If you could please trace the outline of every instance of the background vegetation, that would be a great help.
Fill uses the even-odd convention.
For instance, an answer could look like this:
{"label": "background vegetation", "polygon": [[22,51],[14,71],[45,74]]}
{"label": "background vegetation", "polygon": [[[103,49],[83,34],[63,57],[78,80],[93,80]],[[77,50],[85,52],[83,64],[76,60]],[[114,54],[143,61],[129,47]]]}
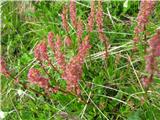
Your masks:
{"label": "background vegetation", "polygon": [[[96,30],[92,33],[90,42],[92,47],[83,67],[83,76],[80,85],[83,92],[82,93],[87,100],[89,96],[93,104],[92,106],[80,103],[75,97],[63,94],[60,92],[51,95],[52,100],[46,97],[40,96],[28,90],[24,90],[21,86],[15,86],[13,79],[7,79],[3,76],[1,76],[1,113],[5,113],[5,119],[8,120],[43,120],[58,119],[56,120],[67,119],[71,120],[74,119],[101,120],[105,119],[118,120],[128,119],[129,120],[160,120],[160,79],[156,77],[153,84],[146,90],[141,87],[140,81],[143,76],[148,74],[145,71],[144,48],[143,44],[139,44],[138,47],[139,51],[134,53],[132,52],[133,44],[132,40],[134,36],[133,30],[136,24],[136,18],[138,11],[139,1],[128,1],[128,4],[124,1],[107,1],[103,3],[105,34],[108,36],[110,44],[109,52],[110,54],[107,63],[103,58],[104,47],[102,43],[98,38]],[[38,2],[24,2],[6,1],[1,3],[1,24],[1,54],[5,59],[8,65],[8,68],[16,74],[14,75],[20,74],[20,81],[25,82],[27,81],[27,76],[28,70],[31,65],[37,65],[33,56],[33,49],[38,42],[44,38],[47,38],[48,32],[52,31],[57,34],[61,35],[63,39],[66,35],[63,29],[60,14],[62,11],[63,5],[67,2],[59,2],[55,1],[49,2],[44,1]],[[149,39],[154,34],[156,29],[160,26],[160,4],[158,3],[155,10],[150,18],[150,22],[147,27],[149,33],[147,37]],[[81,17],[85,25],[87,22],[87,18],[90,11],[90,1],[77,1],[77,11],[78,17]],[[71,29],[70,34],[75,43],[71,47],[66,50],[64,50],[68,59],[76,53],[76,39],[75,30]],[[53,72],[53,76],[57,79],[62,80],[59,75]],[[42,92],[43,90],[35,86],[31,86]]]}

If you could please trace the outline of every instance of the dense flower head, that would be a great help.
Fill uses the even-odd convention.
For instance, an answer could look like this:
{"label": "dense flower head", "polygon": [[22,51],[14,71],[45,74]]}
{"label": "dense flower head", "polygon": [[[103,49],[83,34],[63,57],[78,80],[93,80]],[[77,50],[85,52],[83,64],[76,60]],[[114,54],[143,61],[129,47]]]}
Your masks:
{"label": "dense flower head", "polygon": [[101,1],[99,1],[98,8],[96,15],[96,20],[98,31],[99,32],[103,32],[103,12],[102,5]]}
{"label": "dense flower head", "polygon": [[9,77],[10,75],[10,73],[7,69],[6,63],[2,57],[0,57],[0,74],[1,72],[4,76]]}
{"label": "dense flower head", "polygon": [[55,58],[58,64],[62,70],[64,70],[66,62],[65,61],[65,57],[61,50],[61,47],[62,45],[60,36],[56,35],[58,36],[56,36],[57,40],[55,43],[55,51],[54,55],[55,53]]}
{"label": "dense flower head", "polygon": [[80,42],[83,32],[83,24],[81,19],[79,19],[77,25],[77,37]]}
{"label": "dense flower head", "polygon": [[39,70],[32,68],[31,67],[28,73],[28,79],[30,83],[35,84],[36,84],[41,87],[45,89],[49,88],[49,81],[48,83],[49,79],[47,78],[42,77],[39,71]]}
{"label": "dense flower head", "polygon": [[71,38],[68,36],[64,38],[66,39],[64,41],[67,46],[71,46],[72,42]]}
{"label": "dense flower head", "polygon": [[149,78],[146,76],[145,75],[142,79],[142,83],[143,87],[147,88],[151,83],[153,81],[153,77],[151,75]]}
{"label": "dense flower head", "polygon": [[153,76],[157,71],[157,75],[159,76],[159,72],[160,73],[158,68],[158,64],[157,57],[159,57],[160,55],[160,30],[157,30],[157,32],[149,41],[149,45],[148,54],[149,55],[145,56],[146,64],[146,70],[150,75],[151,73],[151,77],[149,78],[146,78],[145,82],[146,81],[154,78],[150,78],[153,77]]}
{"label": "dense flower head", "polygon": [[48,35],[48,44],[52,50],[52,51],[56,50],[54,48],[54,44],[53,39],[54,35],[53,32],[49,32]]}
{"label": "dense flower head", "polygon": [[80,89],[78,83],[78,82],[81,78],[82,74],[82,66],[84,62],[85,57],[87,53],[91,46],[90,47],[89,40],[89,36],[87,35],[84,39],[79,47],[77,55],[73,57],[67,65],[66,64],[65,70],[62,76],[62,78],[66,80],[67,82],[67,90],[71,91],[75,91],[78,94],[80,94]]}
{"label": "dense flower head", "polygon": [[68,32],[69,32],[69,27],[67,21],[68,21],[67,14],[68,10],[66,6],[64,6],[63,10],[61,15],[63,28]]}
{"label": "dense flower head", "polygon": [[89,15],[88,18],[87,30],[90,32],[94,31],[93,30],[94,24],[94,13],[95,15],[94,6],[94,2],[95,1],[91,0],[91,10]]}
{"label": "dense flower head", "polygon": [[138,34],[141,32],[143,32],[145,27],[148,22],[148,19],[150,15],[154,9],[155,5],[156,5],[156,1],[150,0],[141,0],[139,14],[138,12],[137,21],[137,26],[136,26],[134,31],[136,35],[135,34],[134,42],[138,42],[139,40]]}
{"label": "dense flower head", "polygon": [[70,18],[73,26],[76,30],[77,26],[76,13],[76,1],[74,0],[70,0]]}
{"label": "dense flower head", "polygon": [[154,57],[151,53],[151,55],[147,55],[145,58],[146,62],[146,71],[150,73],[151,74],[153,74],[156,66],[156,62]]}
{"label": "dense flower head", "polygon": [[157,30],[157,33],[150,39],[149,44],[150,48],[152,51],[152,53],[153,55],[158,57],[159,55],[160,57],[160,30]]}
{"label": "dense flower head", "polygon": [[36,59],[40,61],[44,61],[47,60],[48,62],[48,58],[47,49],[46,43],[47,42],[43,41],[41,42],[35,47],[34,51],[34,55]]}

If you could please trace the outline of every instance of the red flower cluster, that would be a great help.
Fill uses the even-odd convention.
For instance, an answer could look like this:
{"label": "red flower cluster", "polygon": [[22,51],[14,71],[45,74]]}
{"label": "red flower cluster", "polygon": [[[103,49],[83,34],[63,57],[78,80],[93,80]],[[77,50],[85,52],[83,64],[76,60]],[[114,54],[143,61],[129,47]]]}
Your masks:
{"label": "red flower cluster", "polygon": [[83,24],[81,19],[79,19],[77,25],[77,37],[80,42],[83,32]]}
{"label": "red flower cluster", "polygon": [[68,10],[66,6],[64,6],[63,10],[61,15],[62,21],[63,26],[66,31],[69,32],[69,27],[67,21],[68,21],[67,14]]}
{"label": "red flower cluster", "polygon": [[157,34],[156,34],[150,39],[149,44],[151,50],[152,48],[153,55],[156,56],[160,56],[160,28],[158,31],[157,29]]}
{"label": "red flower cluster", "polygon": [[146,56],[146,69],[150,74],[154,74],[154,71],[158,69],[157,66],[157,64],[156,57],[160,56],[160,30],[158,30],[156,34],[150,39],[149,44],[150,47],[148,51],[149,53],[150,54]]}
{"label": "red flower cluster", "polygon": [[64,41],[67,46],[71,46],[72,42],[71,38],[68,36],[64,39],[66,40]]}
{"label": "red flower cluster", "polygon": [[55,50],[53,40],[52,42],[54,35],[52,32],[49,32],[48,37],[48,44],[49,46],[52,50],[53,52]]}
{"label": "red flower cluster", "polygon": [[34,55],[37,60],[42,61],[46,61],[44,60],[48,61],[47,47],[45,41],[40,42],[35,48],[34,51]]}
{"label": "red flower cluster", "polygon": [[156,5],[156,1],[150,0],[141,0],[140,6],[140,10],[137,17],[137,24],[138,22],[137,26],[136,26],[134,31],[135,33],[134,41],[135,43],[139,41],[139,33],[143,32],[145,27],[148,22],[148,19],[150,15],[154,9],[155,5]]}
{"label": "red flower cluster", "polygon": [[51,87],[49,83],[49,78],[46,78],[42,77],[41,73],[40,75],[40,71],[34,68],[30,68],[28,74],[28,80],[31,84],[35,84],[44,89],[46,93],[50,92],[55,93],[57,92],[59,88],[57,86],[55,87]]}
{"label": "red flower cluster", "polygon": [[76,13],[76,1],[74,0],[70,0],[70,16],[72,24],[76,30],[77,26]]}
{"label": "red flower cluster", "polygon": [[67,90],[69,91],[73,91],[77,93],[78,94],[80,94],[80,89],[78,84],[78,80],[80,80],[82,75],[82,66],[86,55],[88,51],[91,46],[89,44],[89,36],[87,35],[79,46],[77,55],[72,58],[68,64],[66,63],[64,55],[61,51],[61,48],[62,44],[60,38],[60,36],[57,36],[57,40],[54,44],[52,40],[51,40],[53,37],[52,33],[50,32],[48,35],[49,41],[48,39],[50,47],[54,48],[53,53],[54,51],[55,58],[58,64],[62,70],[63,71],[62,78],[66,80],[67,84]]}
{"label": "red flower cluster", "polygon": [[150,39],[149,43],[149,47],[150,47],[148,51],[148,55],[145,57],[146,63],[146,70],[149,74],[150,72],[150,76],[149,78],[145,77],[146,78],[142,80],[142,82],[145,87],[149,85],[149,82],[150,84],[153,80],[153,76],[155,73],[156,71],[158,76],[160,72],[160,70],[159,72],[157,60],[156,58],[160,56],[160,30],[157,30],[157,33]]}
{"label": "red flower cluster", "polygon": [[96,14],[96,21],[98,29],[98,32],[101,33],[103,32],[103,11],[101,1],[99,1],[98,8],[98,10]]}
{"label": "red flower cluster", "polygon": [[57,41],[55,43],[55,50],[54,55],[55,53],[55,58],[58,64],[63,71],[65,68],[66,62],[65,61],[65,57],[61,50],[62,43],[61,42],[60,36],[57,35]]}
{"label": "red flower cluster", "polygon": [[37,69],[31,68],[30,69],[28,73],[28,78],[29,82],[33,84],[37,84],[38,85],[46,90],[49,88],[49,79],[47,78],[42,77],[40,73]]}
{"label": "red flower cluster", "polygon": [[0,57],[0,74],[1,72],[4,76],[9,77],[10,75],[10,73],[7,69],[6,64],[3,58]]}
{"label": "red flower cluster", "polygon": [[88,23],[87,28],[89,32],[92,32],[93,31],[94,23],[94,13],[95,15],[94,6],[94,0],[91,0],[91,9],[90,14],[88,18]]}
{"label": "red flower cluster", "polygon": [[89,44],[89,36],[87,35],[84,39],[79,47],[78,52],[78,54],[70,60],[70,61],[66,66],[64,72],[62,76],[62,78],[66,80],[67,84],[67,90],[71,91],[75,91],[78,94],[80,94],[80,89],[78,83],[78,82],[81,78],[82,74],[82,66],[84,62],[84,59],[87,53],[91,46]]}
{"label": "red flower cluster", "polygon": [[62,22],[63,26],[67,33],[67,36],[65,38],[65,43],[68,47],[69,46],[72,44],[72,41],[69,35],[69,27],[67,21],[68,21],[67,14],[68,10],[66,6],[64,6],[61,16],[62,18]]}

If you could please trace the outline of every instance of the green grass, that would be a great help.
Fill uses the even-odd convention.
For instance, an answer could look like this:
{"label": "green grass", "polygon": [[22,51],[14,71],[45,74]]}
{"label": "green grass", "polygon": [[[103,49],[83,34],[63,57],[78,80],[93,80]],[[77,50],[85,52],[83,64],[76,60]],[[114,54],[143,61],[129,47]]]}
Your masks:
{"label": "green grass", "polygon": [[[124,1],[112,1],[103,3],[104,13],[104,23],[105,27],[104,30],[109,39],[110,45],[109,51],[110,55],[106,62],[103,57],[104,46],[98,38],[98,35],[96,29],[91,35],[90,44],[91,42],[92,47],[83,67],[83,75],[80,84],[82,91],[82,95],[86,100],[90,100],[91,104],[82,104],[74,97],[70,95],[65,95],[60,92],[51,95],[51,99],[38,95],[31,91],[23,89],[21,85],[15,85],[13,79],[7,79],[3,76],[1,76],[1,111],[6,112],[6,117],[3,119],[10,120],[44,120],[57,119],[55,120],[67,119],[101,120],[105,119],[114,120],[160,120],[160,79],[155,76],[154,81],[151,85],[148,90],[144,90],[141,86],[140,80],[143,76],[148,74],[145,72],[144,47],[142,44],[138,44],[139,51],[134,53],[132,52],[133,44],[132,40],[134,36],[133,30],[137,22],[135,22],[138,11],[139,1],[129,1],[127,9],[123,7]],[[57,34],[61,35],[63,40],[66,34],[62,27],[62,23],[60,14],[65,3],[63,2],[25,2],[26,8],[22,9],[21,7],[24,2],[15,2],[7,1],[1,3],[2,8],[1,43],[1,55],[4,56],[9,68],[13,73],[15,75],[20,74],[20,81],[25,82],[27,81],[27,75],[29,68],[33,65],[39,67],[38,63],[34,61],[33,50],[36,44],[44,38],[46,39],[48,32],[52,31]],[[147,29],[150,33],[148,39],[152,36],[160,24],[160,4],[158,3],[156,8],[151,17]],[[78,17],[81,17],[85,25],[87,21],[87,17],[89,13],[89,1],[77,1],[77,11]],[[70,34],[74,42],[74,44],[69,48],[64,47],[63,51],[66,53],[68,59],[77,53],[77,42],[75,30],[71,28]],[[52,71],[52,76],[61,81],[61,85],[65,83],[56,72]],[[44,92],[38,86],[30,86],[41,92]],[[83,36],[87,34],[85,30]]]}

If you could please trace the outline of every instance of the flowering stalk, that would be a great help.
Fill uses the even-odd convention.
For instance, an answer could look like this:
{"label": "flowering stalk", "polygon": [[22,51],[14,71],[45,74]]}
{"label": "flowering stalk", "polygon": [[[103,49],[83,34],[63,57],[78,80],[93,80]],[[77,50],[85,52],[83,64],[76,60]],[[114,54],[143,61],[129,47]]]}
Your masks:
{"label": "flowering stalk", "polygon": [[10,73],[7,69],[6,63],[2,57],[0,57],[0,73],[2,73],[5,77],[9,77],[10,75]]}
{"label": "flowering stalk", "polygon": [[149,79],[148,77],[144,77],[146,78],[142,80],[143,85],[146,87],[153,81],[153,77],[156,71],[158,75],[159,73],[157,60],[156,58],[160,56],[160,30],[157,30],[157,33],[150,39],[149,44],[148,54],[145,58],[146,62],[146,70],[150,75]]}
{"label": "flowering stalk", "polygon": [[78,43],[82,42],[81,41],[82,36],[83,32],[83,24],[81,19],[79,19],[77,25],[77,33]]}
{"label": "flowering stalk", "polygon": [[134,44],[135,46],[133,47],[136,47],[136,45],[139,41],[139,35],[140,33],[145,31],[145,26],[147,25],[149,16],[150,16],[155,7],[156,3],[156,1],[150,0],[141,0],[139,14],[138,12],[137,21],[137,25],[134,30],[135,36],[133,40],[134,40]]}
{"label": "flowering stalk", "polygon": [[57,35],[56,38],[57,36],[57,41],[55,43],[55,51],[54,55],[55,53],[55,58],[58,64],[63,71],[65,68],[66,62],[65,61],[65,57],[63,53],[61,52],[61,48],[62,44],[61,41],[60,36]]}
{"label": "flowering stalk", "polygon": [[55,47],[53,40],[54,36],[53,32],[49,32],[48,35],[48,44],[50,48],[51,48],[54,53],[55,51],[54,45]]}
{"label": "flowering stalk", "polygon": [[68,21],[67,23],[68,19],[67,14],[68,10],[66,6],[64,6],[61,16],[62,18],[62,22],[63,26],[67,33],[67,36],[65,38],[65,43],[68,47],[69,46],[73,43],[72,42],[71,38],[69,34],[69,30]]}
{"label": "flowering stalk", "polygon": [[92,32],[93,31],[94,23],[94,16],[95,12],[94,7],[94,0],[91,0],[91,9],[90,14],[88,18],[88,22],[87,27],[88,32]]}
{"label": "flowering stalk", "polygon": [[68,11],[67,6],[64,6],[63,11],[62,9],[62,14],[61,15],[63,28],[68,32],[69,32],[69,27],[67,22],[68,20],[67,13]]}
{"label": "flowering stalk", "polygon": [[102,1],[98,1],[98,10],[96,14],[96,18],[97,28],[99,36],[99,39],[104,43],[106,52],[105,55],[106,58],[108,55],[108,48],[109,44],[108,43],[108,39],[104,33],[103,30],[103,14]]}
{"label": "flowering stalk", "polygon": [[39,71],[39,70],[32,68],[31,67],[28,73],[28,78],[29,82],[33,84],[37,84],[38,85],[46,90],[49,88],[49,79],[47,78],[42,77]]}
{"label": "flowering stalk", "polygon": [[80,45],[78,50],[78,54],[72,58],[68,64],[66,66],[63,75],[62,73],[62,78],[66,80],[67,84],[67,90],[70,91],[75,91],[77,95],[80,95],[80,89],[78,83],[78,82],[81,78],[82,74],[82,66],[84,62],[85,57],[87,53],[91,46],[89,44],[89,36],[87,35],[84,39]]}
{"label": "flowering stalk", "polygon": [[43,41],[41,42],[36,46],[34,50],[34,54],[35,58],[39,61],[48,61],[48,57],[49,59],[47,52],[47,48],[46,43],[47,42]]}
{"label": "flowering stalk", "polygon": [[102,2],[100,1],[98,1],[98,9],[96,15],[96,20],[98,32],[101,33],[103,32],[103,15]]}
{"label": "flowering stalk", "polygon": [[70,16],[71,22],[74,28],[76,29],[77,27],[76,12],[76,1],[74,0],[70,0]]}

